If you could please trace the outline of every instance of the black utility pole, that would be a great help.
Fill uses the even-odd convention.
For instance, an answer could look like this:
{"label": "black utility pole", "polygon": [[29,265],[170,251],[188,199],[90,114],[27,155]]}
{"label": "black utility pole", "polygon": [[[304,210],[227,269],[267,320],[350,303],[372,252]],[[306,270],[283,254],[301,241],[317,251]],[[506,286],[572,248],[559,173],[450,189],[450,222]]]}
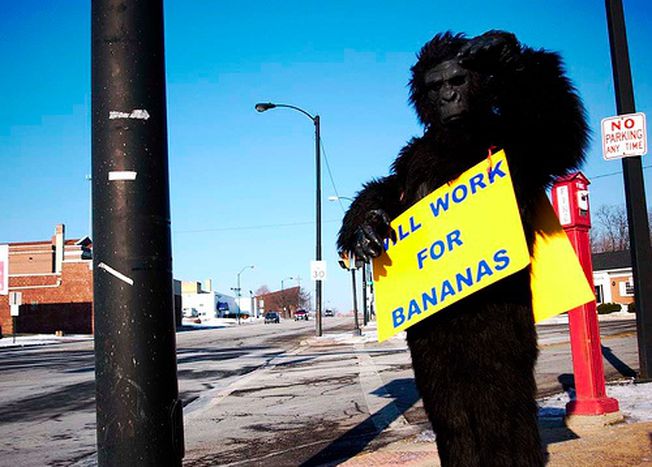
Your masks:
{"label": "black utility pole", "polygon": [[[641,156],[623,158],[622,162],[629,228],[631,257],[633,269],[636,307],[640,373],[638,378],[643,382],[652,379],[652,254],[641,160]],[[634,98],[623,8],[621,0],[606,0],[606,6],[617,109],[618,115],[636,113]]]}
{"label": "black utility pole", "polygon": [[357,295],[356,278],[355,274],[356,270],[354,265],[355,263],[353,260],[352,263],[353,267],[351,268],[352,280],[352,288],[353,304],[354,322],[354,326],[353,335],[357,335],[357,336],[361,335],[361,330],[359,324],[358,310],[357,301]]}
{"label": "black utility pole", "polygon": [[123,466],[180,465],[184,454],[182,411],[178,395],[176,366],[168,172],[164,54],[163,0],[92,0],[92,154],[95,344],[98,462],[101,466]]}
{"label": "black utility pole", "polygon": [[361,279],[362,287],[362,291],[363,313],[363,322],[364,326],[367,326],[369,320],[367,298],[367,283],[368,279],[367,268],[367,263],[363,261],[361,270],[362,272],[362,281]]}
{"label": "black utility pole", "polygon": [[[321,232],[322,228],[321,211],[321,175],[320,152],[320,118],[318,114],[313,119],[315,127],[315,159],[316,169],[316,261],[322,261],[322,245]],[[322,336],[322,280],[317,277],[316,284],[316,336]]]}

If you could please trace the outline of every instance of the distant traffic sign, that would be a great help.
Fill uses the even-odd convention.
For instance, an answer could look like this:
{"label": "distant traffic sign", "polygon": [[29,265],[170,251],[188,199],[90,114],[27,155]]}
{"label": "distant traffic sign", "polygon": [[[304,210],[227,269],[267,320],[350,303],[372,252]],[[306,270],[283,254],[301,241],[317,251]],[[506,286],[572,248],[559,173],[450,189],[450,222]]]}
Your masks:
{"label": "distant traffic sign", "polygon": [[602,139],[603,157],[607,160],[618,159],[626,157],[641,156],[647,154],[646,115],[640,112],[639,113],[625,114],[606,118],[601,121]]}
{"label": "distant traffic sign", "polygon": [[311,277],[313,281],[322,281],[326,280],[327,273],[326,261],[321,260],[319,261],[311,261]]}

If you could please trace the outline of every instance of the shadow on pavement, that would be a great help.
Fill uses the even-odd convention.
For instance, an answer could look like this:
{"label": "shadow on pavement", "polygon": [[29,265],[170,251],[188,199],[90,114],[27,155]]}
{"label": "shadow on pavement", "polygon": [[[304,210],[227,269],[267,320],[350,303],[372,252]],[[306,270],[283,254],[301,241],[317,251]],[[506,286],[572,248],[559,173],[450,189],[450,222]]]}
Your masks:
{"label": "shadow on pavement", "polygon": [[16,422],[41,421],[52,419],[56,419],[59,415],[73,412],[90,411],[94,410],[95,404],[95,380],[68,385],[52,391],[15,401],[0,407],[0,424]]}
{"label": "shadow on pavement", "polygon": [[622,376],[627,377],[636,377],[636,371],[629,366],[619,358],[612,352],[611,348],[602,345],[602,355]]}
{"label": "shadow on pavement", "polygon": [[362,422],[342,435],[312,457],[300,465],[304,466],[333,465],[336,461],[342,461],[353,457],[363,451],[365,447],[394,421],[411,407],[420,399],[413,377],[394,380],[372,392],[376,395],[387,397],[388,403],[379,411],[369,416]]}

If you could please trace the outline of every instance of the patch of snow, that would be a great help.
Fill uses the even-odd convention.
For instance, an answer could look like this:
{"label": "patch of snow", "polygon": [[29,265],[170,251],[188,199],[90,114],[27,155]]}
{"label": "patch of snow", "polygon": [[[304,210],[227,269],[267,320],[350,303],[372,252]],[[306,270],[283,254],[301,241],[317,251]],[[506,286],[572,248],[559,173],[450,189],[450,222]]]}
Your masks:
{"label": "patch of snow", "polygon": [[[652,421],[652,383],[635,383],[632,379],[609,383],[606,387],[607,396],[614,398],[619,402],[619,407],[627,422],[635,422]],[[547,397],[539,400],[539,417],[563,417],[565,414],[565,407],[574,395],[571,391],[571,394],[566,393],[562,393]]]}
{"label": "patch of snow", "polygon": [[45,334],[25,335],[16,336],[14,341],[13,335],[5,335],[0,341],[0,348],[15,347],[31,346],[46,345],[72,342],[93,340],[93,335],[68,335],[60,336]]}

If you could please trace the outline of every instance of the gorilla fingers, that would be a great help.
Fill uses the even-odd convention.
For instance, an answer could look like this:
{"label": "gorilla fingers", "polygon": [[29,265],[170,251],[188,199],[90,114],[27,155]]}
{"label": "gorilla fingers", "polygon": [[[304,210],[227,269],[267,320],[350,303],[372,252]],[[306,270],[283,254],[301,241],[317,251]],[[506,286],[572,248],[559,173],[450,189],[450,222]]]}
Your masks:
{"label": "gorilla fingers", "polygon": [[381,209],[375,209],[368,212],[365,216],[365,221],[356,231],[353,251],[357,258],[361,259],[366,263],[373,258],[380,256],[384,250],[383,240],[389,238],[395,241],[397,236],[390,224],[391,220],[386,212]]}

